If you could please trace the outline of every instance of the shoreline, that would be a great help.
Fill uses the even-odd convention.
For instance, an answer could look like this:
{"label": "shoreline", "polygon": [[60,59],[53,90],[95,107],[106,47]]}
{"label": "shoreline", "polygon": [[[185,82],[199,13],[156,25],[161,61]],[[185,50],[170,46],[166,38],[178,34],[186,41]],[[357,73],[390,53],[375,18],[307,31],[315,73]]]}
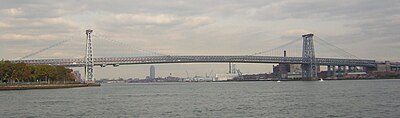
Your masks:
{"label": "shoreline", "polygon": [[[149,82],[119,82],[122,83],[217,83],[234,82],[246,82],[269,81],[273,82],[276,81],[302,81],[306,82],[321,81],[319,80],[293,80],[283,79],[281,80],[237,80],[219,81],[190,81],[167,81]],[[382,79],[372,78],[368,78],[358,79],[355,78],[351,79],[322,79],[325,81],[340,81],[357,80],[355,81],[362,80],[400,80],[400,78],[390,78]],[[106,84],[118,84],[118,82],[114,83],[103,83]]]}
{"label": "shoreline", "polygon": [[[383,79],[377,78],[353,78],[349,79],[322,79],[325,81],[332,81],[347,80],[390,80],[399,79],[400,81],[400,78],[387,78]],[[278,81],[320,81],[318,80],[320,79],[316,80],[294,80],[286,79],[282,79]],[[277,79],[275,80],[230,80],[233,81],[277,81],[279,80]]]}
{"label": "shoreline", "polygon": [[88,84],[81,83],[77,84],[25,84],[7,85],[0,85],[0,91],[15,90],[23,90],[40,89],[55,89],[70,88],[85,87],[100,86],[100,84]]}

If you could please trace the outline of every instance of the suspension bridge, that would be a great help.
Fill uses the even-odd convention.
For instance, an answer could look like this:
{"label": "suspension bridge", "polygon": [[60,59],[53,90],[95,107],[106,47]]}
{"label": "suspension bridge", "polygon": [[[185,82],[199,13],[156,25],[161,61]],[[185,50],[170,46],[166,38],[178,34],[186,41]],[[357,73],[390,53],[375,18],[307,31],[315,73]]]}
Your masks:
{"label": "suspension bridge", "polygon": [[[302,44],[301,55],[295,56],[286,56],[286,49],[284,56],[280,56],[269,54],[271,52],[278,50],[284,49],[298,41],[298,39],[273,49],[256,53],[249,55],[218,56],[196,56],[174,55],[166,55],[148,51],[137,49],[143,52],[148,52],[153,55],[147,55],[127,57],[94,57],[93,52],[95,47],[93,47],[92,36],[93,30],[86,30],[85,57],[83,58],[48,59],[26,59],[32,56],[45,51],[49,49],[60,45],[67,41],[65,40],[33,53],[16,60],[11,60],[11,62],[18,63],[39,64],[72,67],[85,67],[85,81],[91,81],[94,79],[93,72],[94,74],[93,66],[102,66],[100,67],[112,66],[116,67],[121,65],[144,64],[180,63],[267,63],[290,64],[301,64],[302,78],[305,80],[314,80],[319,77],[317,76],[319,66],[326,66],[331,76],[335,76],[336,69],[348,69],[360,67],[360,68],[376,68],[378,64],[383,64],[374,60],[363,59],[359,59],[353,55],[327,42],[322,40],[322,45],[328,45],[328,47],[339,49],[339,51],[334,51],[331,53],[340,52],[344,52],[342,53],[348,57],[342,58],[322,58],[316,57],[316,54],[314,46],[314,34],[306,34],[301,36],[302,40]],[[391,68],[399,68],[399,63],[389,63]],[[123,42],[118,44],[123,45]],[[367,71],[366,69],[362,71]]]}

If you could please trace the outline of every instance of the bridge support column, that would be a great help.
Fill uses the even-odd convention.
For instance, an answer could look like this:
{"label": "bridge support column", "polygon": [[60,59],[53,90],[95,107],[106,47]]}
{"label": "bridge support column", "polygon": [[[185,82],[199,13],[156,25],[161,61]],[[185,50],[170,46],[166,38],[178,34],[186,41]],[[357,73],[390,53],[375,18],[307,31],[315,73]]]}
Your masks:
{"label": "bridge support column", "polygon": [[344,74],[344,75],[348,73],[347,66],[343,66]]}
{"label": "bridge support column", "polygon": [[340,71],[342,72],[340,72],[342,76],[344,75],[345,71],[344,66],[340,66]]}
{"label": "bridge support column", "polygon": [[349,66],[349,72],[355,72],[355,67],[353,66]]}
{"label": "bridge support column", "polygon": [[94,75],[93,77],[93,68],[94,64],[93,59],[93,51],[92,42],[92,38],[91,33],[92,35],[93,30],[86,30],[87,39],[86,40],[86,49],[85,60],[84,58],[85,62],[85,82],[89,82],[90,83],[94,82],[93,79]]}
{"label": "bridge support column", "polygon": [[340,68],[339,66],[340,74],[342,77],[344,74],[343,66],[340,66]]}
{"label": "bridge support column", "polygon": [[307,35],[302,35],[303,39],[303,50],[302,54],[303,62],[305,62],[301,65],[302,71],[302,79],[305,80],[314,80],[318,79],[317,76],[317,71],[315,55],[314,49],[313,36],[315,35],[311,34],[305,34]]}
{"label": "bridge support column", "polygon": [[337,77],[336,75],[337,69],[336,71],[336,66],[334,64],[332,67],[332,77]]}
{"label": "bridge support column", "polygon": [[327,77],[330,77],[332,72],[331,69],[331,65],[327,65]]}
{"label": "bridge support column", "polygon": [[347,72],[352,72],[352,66],[347,66]]}
{"label": "bridge support column", "polygon": [[229,65],[228,69],[228,73],[231,74],[232,72],[232,65],[230,61],[229,63],[228,67]]}

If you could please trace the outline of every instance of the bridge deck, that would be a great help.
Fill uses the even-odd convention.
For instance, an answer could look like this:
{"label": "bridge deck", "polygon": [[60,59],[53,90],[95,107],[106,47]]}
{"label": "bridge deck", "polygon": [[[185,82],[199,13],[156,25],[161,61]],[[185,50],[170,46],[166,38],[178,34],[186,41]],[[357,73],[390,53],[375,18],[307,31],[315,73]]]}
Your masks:
{"label": "bridge deck", "polygon": [[[95,66],[116,65],[142,64],[147,64],[170,63],[220,63],[224,62],[245,63],[282,63],[299,64],[303,64],[308,62],[301,57],[285,57],[263,56],[250,56],[244,55],[246,56],[159,56],[137,57],[110,57],[94,58],[94,62]],[[351,59],[346,59],[324,58],[316,58],[316,64],[321,65],[338,65],[357,66],[361,66],[374,67],[376,62],[375,60]],[[35,60],[12,60],[12,62],[17,63],[21,62],[25,63],[34,64],[59,65],[71,67],[84,67],[84,59],[37,59]]]}

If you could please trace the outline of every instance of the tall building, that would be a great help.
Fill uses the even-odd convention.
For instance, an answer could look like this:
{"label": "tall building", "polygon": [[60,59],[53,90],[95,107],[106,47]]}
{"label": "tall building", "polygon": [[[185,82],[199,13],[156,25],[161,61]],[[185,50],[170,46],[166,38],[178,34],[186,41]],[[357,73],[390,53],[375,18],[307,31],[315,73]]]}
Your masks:
{"label": "tall building", "polygon": [[83,82],[82,77],[81,79],[81,75],[79,71],[74,71],[72,72],[75,78],[75,82]]}
{"label": "tall building", "polygon": [[148,74],[150,74],[149,78],[152,79],[156,78],[155,77],[155,67],[156,66],[152,65],[150,67],[150,73]]}

